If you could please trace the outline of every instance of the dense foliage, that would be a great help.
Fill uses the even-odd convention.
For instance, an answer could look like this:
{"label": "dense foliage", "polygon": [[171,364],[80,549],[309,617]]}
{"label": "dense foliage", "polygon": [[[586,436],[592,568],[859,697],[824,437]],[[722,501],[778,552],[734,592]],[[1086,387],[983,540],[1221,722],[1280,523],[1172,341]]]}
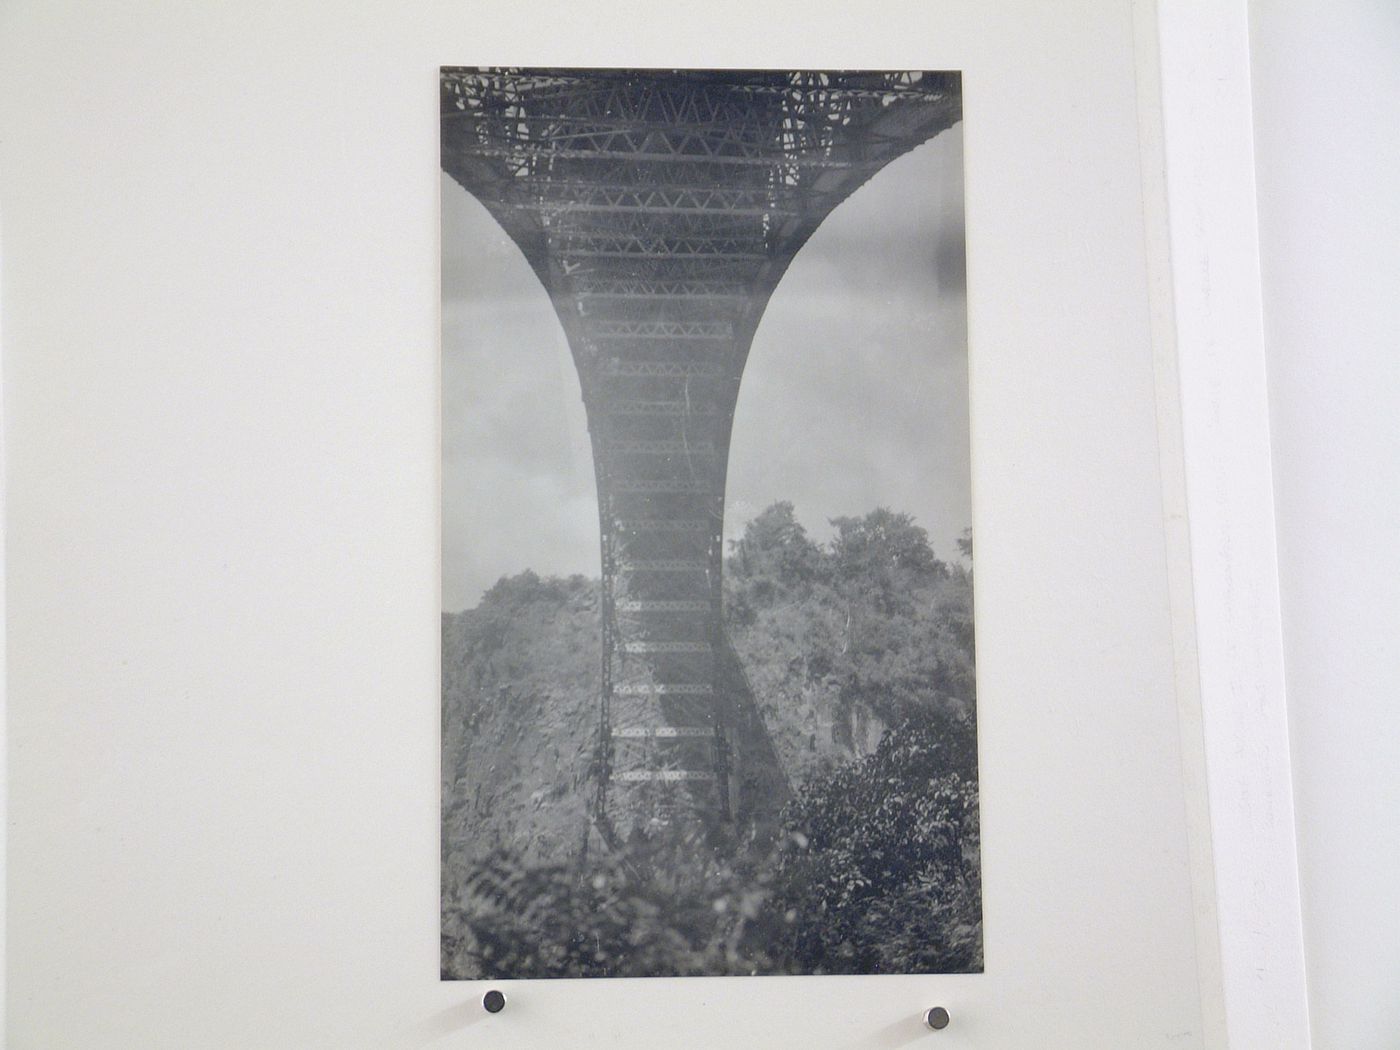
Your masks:
{"label": "dense foliage", "polygon": [[617,850],[593,852],[569,864],[531,865],[510,850],[493,853],[478,865],[448,909],[448,928],[463,930],[459,941],[444,945],[445,955],[465,954],[473,971],[499,978],[746,974],[781,972],[782,960],[768,949],[780,945],[768,888],[774,877],[767,856],[761,864],[676,841],[636,838]]}
{"label": "dense foliage", "polygon": [[[864,517],[836,519],[831,543],[815,543],[796,520],[792,506],[780,502],[753,519],[727,561],[727,624],[784,765],[797,788],[776,841],[718,850],[660,833],[609,851],[587,843],[574,799],[533,796],[535,823],[553,818],[570,848],[543,852],[520,832],[527,820],[476,841],[471,809],[458,808],[462,842],[454,852],[444,836],[444,974],[499,977],[682,974],[948,972],[981,969],[981,941],[971,572],[936,558],[923,531],[908,516],[880,509]],[[585,580],[545,580],[526,574],[501,581],[474,611],[446,625],[445,650],[475,736],[496,734],[511,748],[522,738],[518,705],[567,693],[569,717],[586,723],[591,695],[580,643],[598,623]],[[471,778],[449,768],[445,754],[444,805]],[[548,674],[531,650],[550,649]],[[564,758],[571,769],[584,769],[582,753]],[[464,762],[472,741],[459,744]],[[970,558],[970,538],[958,546]]]}
{"label": "dense foliage", "polygon": [[806,785],[786,811],[782,836],[771,852],[727,857],[683,843],[638,838],[616,851],[594,853],[571,863],[533,865],[510,851],[496,851],[477,866],[448,908],[450,929],[463,931],[443,947],[448,955],[465,954],[475,972],[500,978],[674,975],[962,972],[981,969],[977,797],[964,734],[945,735],[932,724],[911,724],[887,733],[875,754]]}
{"label": "dense foliage", "polygon": [[925,532],[909,516],[879,509],[861,518],[836,518],[832,543],[820,546],[807,536],[789,503],[776,503],[752,521],[731,554],[726,573],[726,612],[730,635],[748,673],[762,712],[791,776],[798,782],[872,751],[887,727],[914,719],[942,717],[971,724],[975,709],[971,573],[962,565],[945,563],[934,555]]}
{"label": "dense foliage", "polygon": [[787,924],[779,953],[790,969],[805,973],[957,972],[981,968],[980,879],[975,750],[970,732],[961,724],[940,720],[907,722],[887,732],[873,755],[809,782],[785,813],[786,840],[778,854],[773,902],[796,920]]}

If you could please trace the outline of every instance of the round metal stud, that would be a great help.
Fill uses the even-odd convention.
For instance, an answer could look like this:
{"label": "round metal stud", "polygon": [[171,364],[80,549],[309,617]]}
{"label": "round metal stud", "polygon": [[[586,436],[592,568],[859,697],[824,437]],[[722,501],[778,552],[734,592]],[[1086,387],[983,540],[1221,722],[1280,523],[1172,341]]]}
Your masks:
{"label": "round metal stud", "polygon": [[947,1027],[950,1022],[950,1016],[947,1010],[940,1006],[931,1008],[924,1014],[924,1021],[930,1029],[936,1030],[940,1030]]}
{"label": "round metal stud", "polygon": [[491,1013],[497,1013],[504,1009],[506,1002],[506,997],[503,992],[493,989],[486,992],[482,1000],[484,1008]]}

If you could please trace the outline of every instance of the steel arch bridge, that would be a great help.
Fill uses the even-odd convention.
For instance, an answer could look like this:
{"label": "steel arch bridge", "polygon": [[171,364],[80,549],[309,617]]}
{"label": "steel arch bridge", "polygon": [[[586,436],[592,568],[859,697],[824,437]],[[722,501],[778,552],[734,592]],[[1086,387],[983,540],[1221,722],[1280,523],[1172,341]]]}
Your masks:
{"label": "steel arch bridge", "polygon": [[793,72],[443,68],[441,76],[442,167],[481,202],[517,244],[552,299],[577,366],[590,429],[600,516],[602,587],[602,668],[593,816],[606,842],[648,823],[771,828],[789,789],[722,622],[723,511],[730,436],[740,381],[753,336],[769,298],[793,257],[830,212],[885,164],[962,119],[959,75],[927,72]]}

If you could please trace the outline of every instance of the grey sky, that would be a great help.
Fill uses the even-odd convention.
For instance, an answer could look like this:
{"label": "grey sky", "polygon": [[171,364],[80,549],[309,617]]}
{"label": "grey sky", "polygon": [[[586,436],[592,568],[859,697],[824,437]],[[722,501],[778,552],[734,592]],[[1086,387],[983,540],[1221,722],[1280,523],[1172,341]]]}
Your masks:
{"label": "grey sky", "polygon": [[[753,344],[738,402],[729,467],[725,530],[732,539],[757,511],[779,499],[793,501],[799,519],[816,539],[827,539],[832,516],[864,514],[878,505],[911,513],[926,529],[939,556],[955,557],[954,539],[971,523],[964,270],[961,124],[889,165],[834,212],[799,253],[769,304]],[[472,606],[499,577],[529,568],[543,575],[599,572],[597,505],[584,408],[568,347],[548,298],[519,252],[476,200],[444,176],[442,183],[443,277],[443,604],[448,611]]]}

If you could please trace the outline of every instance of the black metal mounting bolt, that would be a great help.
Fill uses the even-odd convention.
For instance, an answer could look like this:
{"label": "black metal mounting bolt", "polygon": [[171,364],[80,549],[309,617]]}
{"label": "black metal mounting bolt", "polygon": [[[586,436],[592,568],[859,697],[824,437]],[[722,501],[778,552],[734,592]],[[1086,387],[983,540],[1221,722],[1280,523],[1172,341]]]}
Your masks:
{"label": "black metal mounting bolt", "polygon": [[506,1002],[506,997],[503,992],[493,989],[486,992],[482,1000],[484,1008],[490,1013],[497,1013],[504,1009]]}
{"label": "black metal mounting bolt", "polygon": [[947,1027],[950,1022],[950,1016],[947,1010],[941,1006],[929,1009],[924,1016],[924,1021],[930,1029],[936,1030],[940,1030]]}

